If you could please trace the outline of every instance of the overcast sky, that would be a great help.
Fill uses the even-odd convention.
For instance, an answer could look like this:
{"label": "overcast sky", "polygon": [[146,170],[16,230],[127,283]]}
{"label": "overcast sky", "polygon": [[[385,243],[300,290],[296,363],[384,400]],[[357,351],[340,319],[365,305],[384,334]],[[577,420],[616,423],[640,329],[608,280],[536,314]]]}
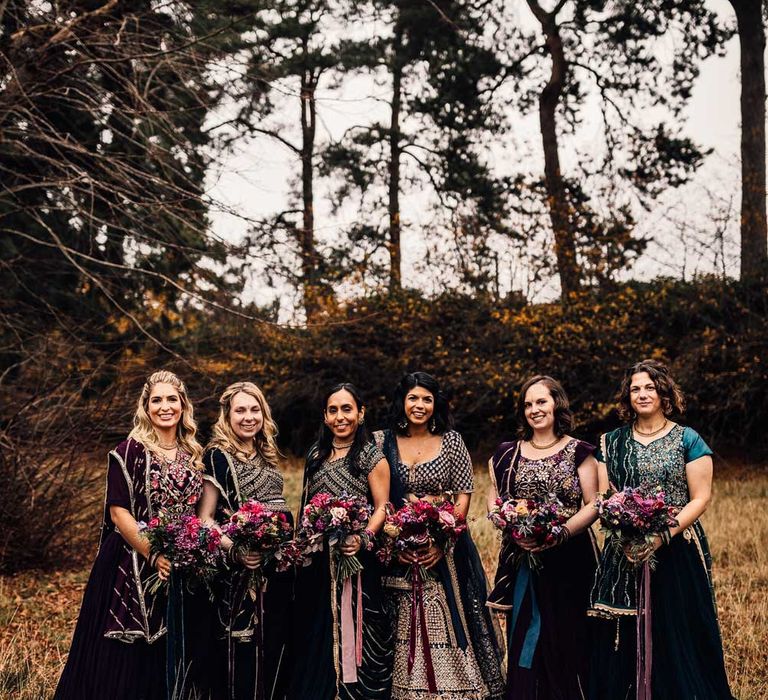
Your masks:
{"label": "overcast sky", "polygon": [[[728,45],[727,55],[705,61],[685,116],[684,134],[714,152],[699,172],[694,183],[665,197],[651,213],[643,216],[638,223],[640,233],[653,233],[656,239],[635,267],[633,276],[647,278],[662,274],[688,275],[713,269],[715,252],[702,250],[702,244],[711,242],[717,216],[731,206],[732,219],[725,232],[731,241],[730,252],[726,244],[725,265],[731,272],[737,264],[732,246],[738,234],[739,72],[738,41],[735,37]],[[262,219],[287,207],[290,179],[298,170],[296,158],[289,150],[265,136],[238,142],[235,152],[222,159],[209,178],[209,195],[243,216]],[[387,105],[370,97],[378,91],[370,79],[345,80],[340,90],[318,90],[319,140],[338,139],[348,126],[377,118],[388,119]],[[488,159],[500,173],[506,171],[511,152],[527,161],[534,172],[544,170],[536,114],[524,121],[516,117],[510,138],[513,148],[489,144]],[[427,199],[421,194],[403,196],[402,209],[406,229],[403,240],[404,268],[424,256],[424,241],[418,231],[430,218]],[[356,213],[349,210],[336,219],[329,214],[326,185],[320,182],[316,192],[316,221],[319,238],[331,236]],[[230,241],[238,241],[247,229],[247,220],[221,212],[212,216],[215,233]],[[254,299],[264,303],[276,294],[258,282],[258,261],[253,259],[254,279],[250,289]],[[277,87],[285,91],[286,124],[295,123],[298,105],[289,85]],[[709,0],[708,4],[730,23],[734,20],[728,0]],[[594,124],[587,122],[578,137],[588,146],[591,132],[600,128],[596,117]],[[555,281],[537,291],[536,298],[547,299],[558,293]],[[521,21],[526,21],[527,7],[522,3],[516,8]],[[295,131],[287,125],[284,134],[296,138]],[[679,233],[687,224],[690,228],[684,236]],[[566,152],[563,167],[568,169]]]}

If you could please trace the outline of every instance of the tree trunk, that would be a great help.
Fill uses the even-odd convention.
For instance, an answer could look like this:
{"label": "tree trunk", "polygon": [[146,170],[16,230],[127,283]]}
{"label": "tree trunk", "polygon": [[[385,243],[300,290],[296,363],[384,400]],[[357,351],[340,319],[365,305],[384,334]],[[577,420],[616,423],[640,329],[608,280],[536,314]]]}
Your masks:
{"label": "tree trunk", "polygon": [[551,12],[544,12],[535,0],[528,0],[529,6],[540,23],[546,39],[546,44],[552,63],[550,77],[540,96],[540,124],[545,164],[545,183],[549,212],[555,240],[555,249],[563,301],[567,300],[569,293],[579,290],[581,281],[581,275],[577,260],[575,238],[568,221],[568,206],[565,187],[560,167],[556,121],[556,114],[568,68],[562,41],[556,21],[556,15],[562,7],[562,2]]}
{"label": "tree trunk", "polygon": [[740,270],[742,279],[757,278],[768,273],[768,230],[766,220],[766,133],[765,129],[766,111],[765,105],[766,95],[764,58],[765,42],[761,0],[730,0],[736,14],[740,46],[741,88],[741,154],[742,176],[741,229],[741,261]]}
{"label": "tree trunk", "polygon": [[303,304],[307,321],[311,321],[318,311],[319,306],[318,269],[314,235],[313,161],[316,125],[316,107],[315,96],[316,80],[311,70],[304,70],[301,81],[301,123],[302,135],[301,158],[302,201],[303,217],[299,243],[303,285]]}
{"label": "tree trunk", "polygon": [[391,120],[389,132],[390,157],[389,168],[388,207],[389,223],[387,247],[390,259],[390,272],[389,285],[390,293],[398,291],[402,288],[401,265],[401,228],[399,194],[400,186],[401,135],[400,126],[401,99],[403,66],[402,53],[402,29],[396,28],[393,44],[392,69],[393,89],[391,108]]}

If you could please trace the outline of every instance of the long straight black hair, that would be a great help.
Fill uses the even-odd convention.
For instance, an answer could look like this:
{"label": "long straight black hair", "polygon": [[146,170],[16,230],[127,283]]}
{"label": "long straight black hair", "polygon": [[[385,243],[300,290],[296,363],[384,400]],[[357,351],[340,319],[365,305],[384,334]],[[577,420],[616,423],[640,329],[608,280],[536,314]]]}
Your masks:
{"label": "long straight black hair", "polygon": [[[309,477],[316,472],[332,452],[333,433],[323,420],[319,430],[316,442],[310,450],[307,459],[306,472]],[[353,443],[348,454],[352,472],[356,475],[360,474],[359,460],[363,447],[373,439],[365,423],[358,425],[354,437]],[[352,397],[358,410],[362,410],[365,406],[361,393],[354,385],[348,382],[341,382],[328,389],[323,398],[322,408],[324,415],[327,408],[328,401],[332,395],[345,389]]]}

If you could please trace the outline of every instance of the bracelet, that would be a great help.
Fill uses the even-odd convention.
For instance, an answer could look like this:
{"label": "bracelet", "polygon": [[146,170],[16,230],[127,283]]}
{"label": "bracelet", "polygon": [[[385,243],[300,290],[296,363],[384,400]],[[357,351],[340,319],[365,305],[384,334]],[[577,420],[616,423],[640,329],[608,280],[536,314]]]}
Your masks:
{"label": "bracelet", "polygon": [[663,544],[669,545],[672,537],[671,533],[669,528],[666,528],[663,532],[658,533],[661,539]]}
{"label": "bracelet", "polygon": [[160,553],[156,551],[150,551],[150,553],[147,560],[150,568],[154,569],[156,565],[158,559],[160,555]]}
{"label": "bracelet", "polygon": [[237,554],[235,546],[229,548],[226,554],[227,561],[233,565],[237,563]]}
{"label": "bracelet", "polygon": [[563,525],[557,537],[557,544],[559,545],[563,544],[569,540],[571,535],[569,528],[565,525]]}
{"label": "bracelet", "polygon": [[367,527],[362,533],[359,533],[361,544],[361,548],[367,551],[373,550],[374,543],[376,538],[376,533]]}

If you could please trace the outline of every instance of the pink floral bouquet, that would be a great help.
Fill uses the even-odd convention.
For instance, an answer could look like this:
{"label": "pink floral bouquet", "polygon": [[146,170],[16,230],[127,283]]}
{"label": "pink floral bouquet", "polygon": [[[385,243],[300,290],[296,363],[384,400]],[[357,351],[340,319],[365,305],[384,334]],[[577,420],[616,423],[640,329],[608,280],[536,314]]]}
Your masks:
{"label": "pink floral bouquet", "polygon": [[[556,543],[567,520],[562,502],[553,495],[545,499],[523,498],[515,498],[504,500],[497,498],[494,508],[490,510],[487,516],[496,527],[513,541],[531,540],[538,546],[548,546]],[[537,568],[541,565],[535,554],[525,551],[524,555],[533,568]],[[521,550],[515,554],[518,562],[522,560],[523,551]]]}
{"label": "pink floral bouquet", "polygon": [[621,548],[632,559],[637,559],[640,551],[653,542],[654,537],[677,525],[676,509],[667,503],[666,495],[660,486],[642,485],[638,487],[625,487],[621,492],[611,489],[597,497],[595,505],[598,510],[601,528],[606,537],[606,542]]}
{"label": "pink floral bouquet", "polygon": [[[152,518],[148,523],[138,522],[139,532],[150,543],[150,551],[154,554],[165,556],[171,563],[173,569],[187,573],[190,579],[202,582],[210,588],[210,582],[216,574],[222,558],[221,543],[221,535],[216,529],[207,525],[194,515],[175,516],[161,510],[157,516]],[[156,592],[163,582],[156,573],[152,578],[149,588],[150,592]]]}
{"label": "pink floral bouquet", "polygon": [[413,503],[409,502],[396,511],[390,504],[377,556],[382,563],[389,564],[397,552],[421,549],[435,544],[447,553],[452,549],[461,534],[467,527],[465,518],[456,512],[453,504],[449,500],[431,502],[420,500]]}
{"label": "pink floral bouquet", "polygon": [[372,512],[372,508],[365,498],[357,496],[333,496],[327,493],[322,492],[315,495],[303,509],[299,539],[302,549],[308,553],[322,549],[324,540],[328,542],[331,552],[337,563],[339,580],[344,580],[363,569],[362,565],[356,556],[341,555],[340,548],[347,536],[360,534],[367,549],[371,544],[365,536],[365,530]]}
{"label": "pink floral bouquet", "polygon": [[238,554],[253,552],[262,554],[262,563],[260,568],[251,572],[251,583],[258,588],[265,582],[264,569],[275,560],[277,570],[286,570],[292,562],[292,548],[288,546],[293,537],[293,527],[283,512],[272,510],[258,501],[251,500],[242,504],[238,510],[231,515],[228,521],[222,527],[222,532],[232,540],[234,552]]}
{"label": "pink floral bouquet", "polygon": [[[461,534],[467,527],[465,518],[456,512],[454,506],[450,501],[440,500],[433,502],[420,500],[407,503],[397,510],[390,505],[383,530],[381,546],[376,554],[385,565],[391,562],[396,553],[417,550],[436,545],[446,553],[452,550]],[[429,574],[419,563],[412,563],[409,572],[411,587],[411,620],[408,646],[409,650],[407,669],[410,674],[415,662],[417,639],[421,637],[422,653],[427,679],[427,686],[430,693],[437,694],[436,676],[430,649],[425,603],[424,584]]]}

